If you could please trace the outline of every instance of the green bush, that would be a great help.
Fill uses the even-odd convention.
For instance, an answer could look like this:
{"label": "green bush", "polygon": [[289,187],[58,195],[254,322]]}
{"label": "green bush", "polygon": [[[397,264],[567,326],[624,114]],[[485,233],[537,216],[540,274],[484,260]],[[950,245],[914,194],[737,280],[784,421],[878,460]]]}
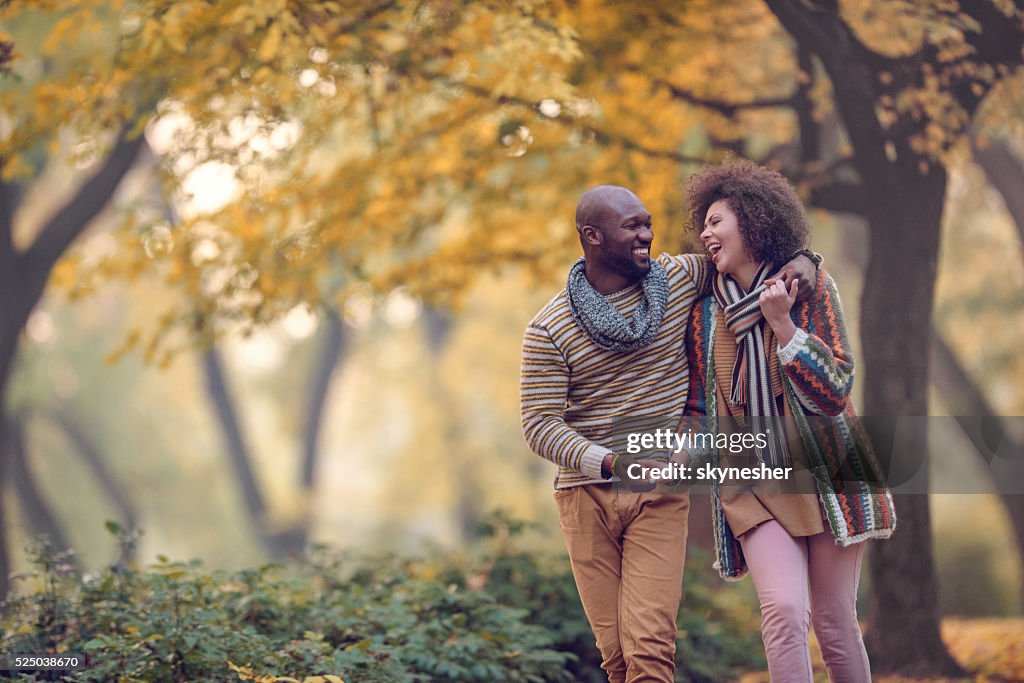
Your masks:
{"label": "green bush", "polygon": [[[86,654],[89,664],[80,671],[20,674],[22,680],[157,682],[255,680],[334,674],[348,683],[435,681],[603,681],[598,655],[566,560],[520,550],[524,525],[496,514],[483,528],[484,538],[464,555],[455,558],[438,553],[426,559],[387,557],[357,559],[318,547],[301,561],[231,572],[206,570],[198,561],[176,562],[163,558],[143,571],[116,565],[83,577],[74,576],[67,561],[40,545],[29,553],[40,590],[12,598],[0,608],[0,656],[16,652],[62,652]],[[716,580],[690,571],[686,582],[679,641],[679,681],[719,681],[762,663],[756,625],[749,603],[736,604],[735,593]]]}

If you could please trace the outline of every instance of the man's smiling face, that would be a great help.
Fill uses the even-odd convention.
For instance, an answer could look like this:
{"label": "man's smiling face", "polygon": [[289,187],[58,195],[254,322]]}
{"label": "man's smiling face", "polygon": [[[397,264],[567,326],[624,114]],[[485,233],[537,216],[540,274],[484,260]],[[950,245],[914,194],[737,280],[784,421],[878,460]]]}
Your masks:
{"label": "man's smiling face", "polygon": [[594,226],[601,230],[603,237],[600,252],[603,263],[608,269],[632,280],[644,277],[650,269],[650,249],[654,237],[650,214],[636,196],[629,192],[614,193],[601,213],[600,225]]}

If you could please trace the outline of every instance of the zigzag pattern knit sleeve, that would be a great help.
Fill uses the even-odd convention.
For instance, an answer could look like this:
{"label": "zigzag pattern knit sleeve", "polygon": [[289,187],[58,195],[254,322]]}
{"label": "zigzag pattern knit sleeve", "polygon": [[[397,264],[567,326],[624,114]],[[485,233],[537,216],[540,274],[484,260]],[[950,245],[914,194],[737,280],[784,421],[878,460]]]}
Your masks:
{"label": "zigzag pattern knit sleeve", "polygon": [[707,328],[711,322],[706,299],[701,299],[694,306],[689,321],[685,339],[686,353],[688,362],[690,383],[687,400],[684,410],[684,416],[706,416],[706,375],[709,366],[708,361]]}
{"label": "zigzag pattern knit sleeve", "polygon": [[798,330],[787,346],[779,350],[779,360],[804,410],[810,414],[836,416],[844,410],[853,385],[854,365],[838,291],[832,278],[822,269],[819,274],[817,289],[808,301],[795,304],[793,317]]}
{"label": "zigzag pattern knit sleeve", "polygon": [[569,387],[570,373],[563,354],[553,341],[547,329],[531,324],[527,329],[524,338],[521,377],[521,417],[525,439],[531,450],[558,465],[578,471],[591,478],[601,479],[601,463],[610,450],[586,439],[568,425],[564,417]]}

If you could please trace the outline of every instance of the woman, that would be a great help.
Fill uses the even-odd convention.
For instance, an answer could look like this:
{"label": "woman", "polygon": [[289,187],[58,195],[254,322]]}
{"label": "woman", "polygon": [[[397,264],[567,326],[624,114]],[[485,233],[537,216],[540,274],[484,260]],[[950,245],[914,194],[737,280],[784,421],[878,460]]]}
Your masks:
{"label": "woman", "polygon": [[[857,619],[855,602],[865,539],[890,537],[896,522],[890,491],[877,484],[879,468],[850,404],[853,364],[835,282],[821,269],[814,293],[798,302],[795,289],[765,277],[806,245],[808,230],[802,207],[791,186],[779,173],[742,160],[703,169],[687,183],[692,229],[699,234],[718,271],[713,294],[698,303],[690,320],[687,343],[691,378],[687,415],[707,415],[706,428],[713,433],[728,432],[728,424],[744,424],[758,439],[751,455],[765,465],[794,467],[788,494],[765,486],[714,485],[712,495],[718,570],[727,580],[741,577],[749,568],[761,605],[763,639],[772,680],[778,683],[813,681],[808,642],[809,625],[813,623],[831,681],[866,683],[872,679]],[[709,452],[713,465],[728,464],[731,452]]]}

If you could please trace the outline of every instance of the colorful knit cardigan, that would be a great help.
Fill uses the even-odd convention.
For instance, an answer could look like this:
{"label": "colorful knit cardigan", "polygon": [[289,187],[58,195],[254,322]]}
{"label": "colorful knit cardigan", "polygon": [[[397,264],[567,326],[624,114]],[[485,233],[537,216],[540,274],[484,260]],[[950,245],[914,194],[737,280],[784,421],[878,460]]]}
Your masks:
{"label": "colorful knit cardigan", "polygon": [[[796,303],[790,314],[799,330],[792,343],[780,355],[784,395],[790,407],[814,477],[820,501],[837,544],[844,547],[870,538],[888,538],[895,528],[896,518],[890,490],[874,482],[885,481],[869,440],[854,411],[849,398],[853,377],[853,363],[838,294],[833,280],[822,269],[814,294]],[[714,365],[715,327],[719,308],[712,295],[695,304],[686,337],[691,383],[685,415],[706,415],[705,429],[716,434],[718,421],[717,383]],[[725,579],[739,579],[747,570],[741,547],[726,521],[720,498],[720,485],[712,486],[713,523],[716,542],[716,567]],[[713,465],[718,466],[718,452],[707,453]]]}

